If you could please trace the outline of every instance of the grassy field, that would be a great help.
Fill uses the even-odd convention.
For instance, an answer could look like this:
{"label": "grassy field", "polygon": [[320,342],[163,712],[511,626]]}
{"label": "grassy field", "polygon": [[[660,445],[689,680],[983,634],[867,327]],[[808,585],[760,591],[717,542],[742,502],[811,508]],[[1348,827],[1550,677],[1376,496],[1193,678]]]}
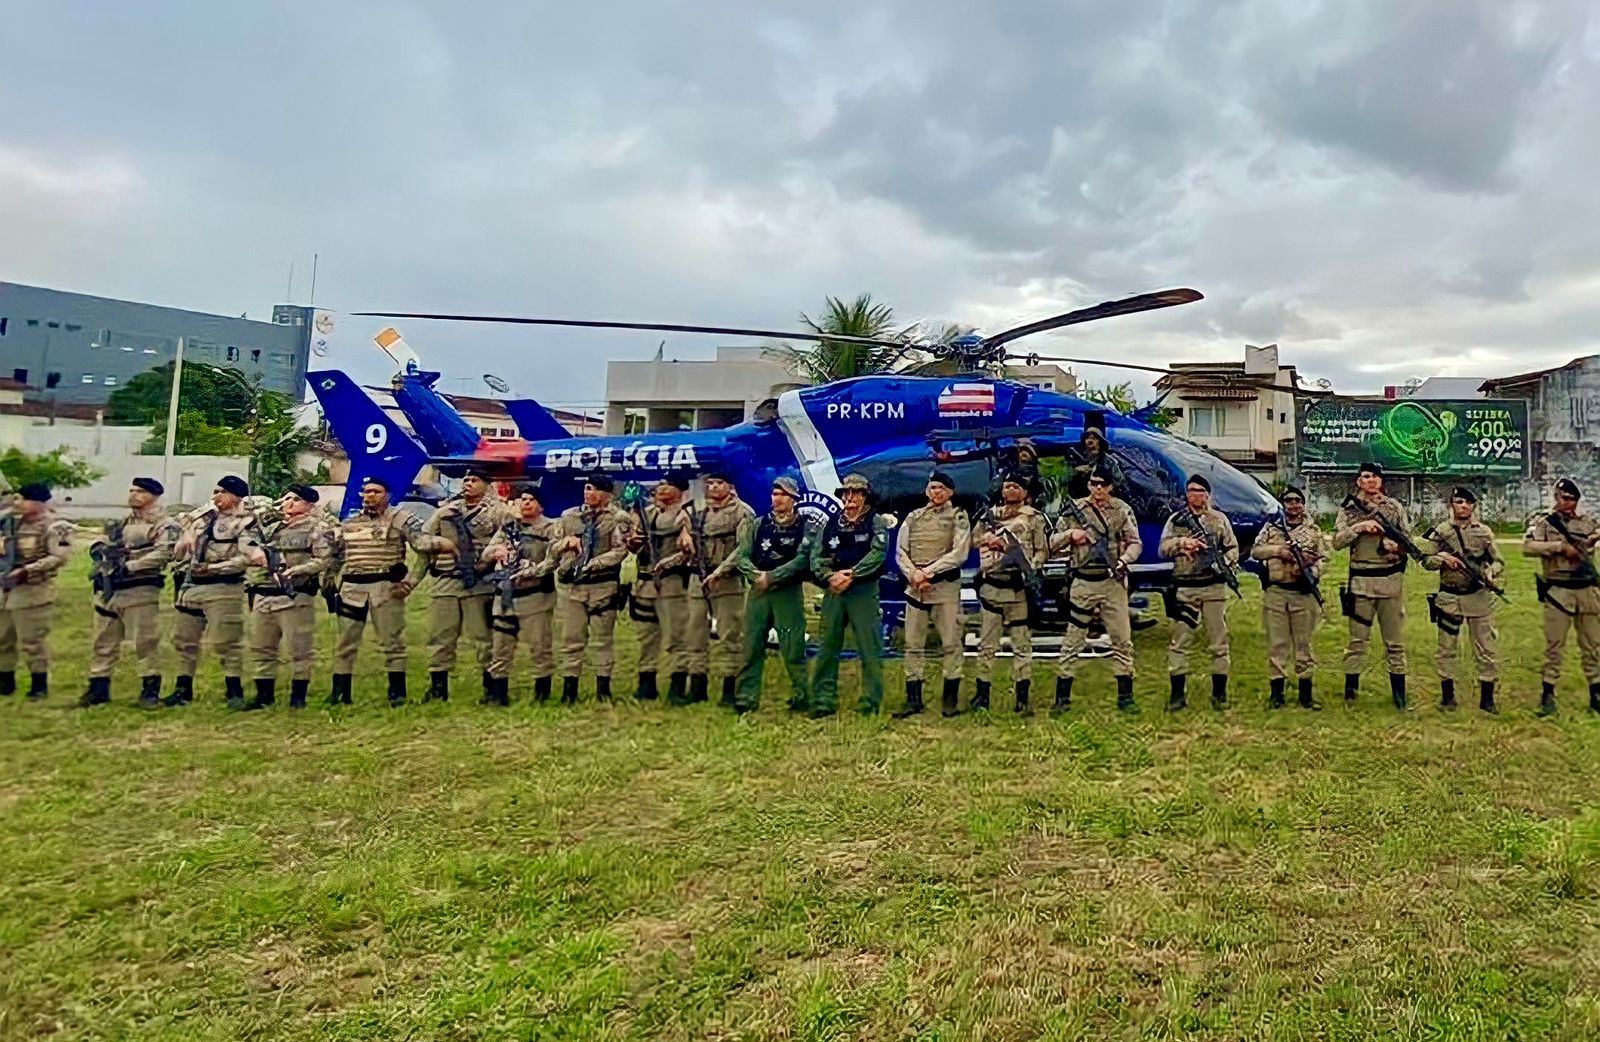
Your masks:
{"label": "grassy field", "polygon": [[[86,592],[63,598],[55,695],[46,703],[0,703],[0,1037],[80,1039],[1491,1039],[1600,1038],[1600,720],[1587,712],[1571,665],[1555,719],[1534,718],[1541,643],[1529,569],[1517,560],[1501,628],[1506,667],[1502,716],[1437,713],[1422,581],[1413,580],[1410,632],[1418,712],[1395,714],[1378,665],[1354,709],[1338,704],[1337,619],[1320,634],[1325,712],[1266,711],[1257,585],[1234,608],[1235,706],[1163,713],[1165,624],[1138,635],[1140,716],[1115,713],[1105,664],[1085,667],[1071,717],[1018,719],[1009,712],[957,719],[808,721],[787,715],[775,675],[762,712],[742,721],[708,706],[532,706],[523,681],[510,711],[481,710],[464,689],[451,704],[384,708],[381,675],[368,666],[351,711],[226,715],[211,672],[193,708],[142,715],[126,659],[111,707],[77,712],[91,619]],[[891,667],[890,707],[900,703],[898,670]],[[83,591],[81,560],[65,588]]]}

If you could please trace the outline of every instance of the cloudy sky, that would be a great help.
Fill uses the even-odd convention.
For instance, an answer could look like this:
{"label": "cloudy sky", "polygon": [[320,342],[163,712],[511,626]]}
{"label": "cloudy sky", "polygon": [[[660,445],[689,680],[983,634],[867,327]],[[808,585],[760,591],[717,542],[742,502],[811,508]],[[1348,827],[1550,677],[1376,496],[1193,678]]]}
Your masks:
{"label": "cloudy sky", "polygon": [[[336,309],[450,310],[786,327],[829,294],[873,293],[902,315],[1000,327],[1104,299],[1179,284],[1201,289],[1206,302],[1031,341],[1033,349],[1155,362],[1242,357],[1242,343],[1279,341],[1286,360],[1353,391],[1420,376],[1496,374],[1555,364],[1594,350],[1600,310],[1595,181],[1600,164],[1600,31],[1587,3],[1246,0],[970,3],[939,0],[763,5],[717,0],[597,4],[364,2],[249,4],[0,0],[6,43],[0,50],[0,279],[256,317],[284,298],[290,261],[304,303],[312,252],[322,256],[316,303]],[[490,369],[548,401],[600,401],[605,357],[649,358],[653,336],[402,326],[419,351],[465,378]],[[706,356],[713,343],[673,336],[669,355]]]}

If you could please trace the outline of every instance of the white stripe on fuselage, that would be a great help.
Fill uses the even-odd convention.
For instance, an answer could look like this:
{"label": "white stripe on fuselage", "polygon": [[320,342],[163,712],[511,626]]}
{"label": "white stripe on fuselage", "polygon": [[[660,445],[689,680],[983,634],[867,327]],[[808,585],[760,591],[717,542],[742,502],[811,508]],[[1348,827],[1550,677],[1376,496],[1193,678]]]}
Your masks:
{"label": "white stripe on fuselage", "polygon": [[806,411],[799,392],[792,389],[780,395],[778,401],[778,424],[788,439],[806,487],[833,498],[840,483],[833,458],[824,440]]}

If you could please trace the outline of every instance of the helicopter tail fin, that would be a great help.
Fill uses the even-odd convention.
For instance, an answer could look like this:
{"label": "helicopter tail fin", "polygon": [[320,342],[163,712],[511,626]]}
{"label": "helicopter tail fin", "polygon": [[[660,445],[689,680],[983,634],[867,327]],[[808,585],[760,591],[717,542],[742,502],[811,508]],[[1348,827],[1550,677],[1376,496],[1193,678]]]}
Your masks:
{"label": "helicopter tail fin", "polygon": [[345,517],[359,508],[361,481],[377,477],[390,487],[393,501],[398,502],[409,492],[418,473],[429,457],[425,450],[381,410],[375,402],[342,371],[312,371],[306,375],[335,436],[351,461],[351,472],[340,514]]}
{"label": "helicopter tail fin", "polygon": [[563,439],[571,436],[569,431],[559,423],[549,411],[532,399],[512,399],[502,403],[523,438],[531,442],[554,439]]}

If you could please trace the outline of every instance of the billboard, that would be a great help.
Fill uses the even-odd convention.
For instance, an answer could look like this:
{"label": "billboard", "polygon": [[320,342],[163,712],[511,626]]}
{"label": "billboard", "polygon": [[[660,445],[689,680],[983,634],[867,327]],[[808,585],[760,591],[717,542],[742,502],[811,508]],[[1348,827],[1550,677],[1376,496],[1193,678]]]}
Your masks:
{"label": "billboard", "polygon": [[1305,472],[1355,473],[1363,461],[1374,460],[1393,473],[1457,476],[1520,476],[1527,473],[1528,403],[1522,399],[1386,400],[1331,397],[1311,404],[1302,414],[1298,432],[1300,469]]}

